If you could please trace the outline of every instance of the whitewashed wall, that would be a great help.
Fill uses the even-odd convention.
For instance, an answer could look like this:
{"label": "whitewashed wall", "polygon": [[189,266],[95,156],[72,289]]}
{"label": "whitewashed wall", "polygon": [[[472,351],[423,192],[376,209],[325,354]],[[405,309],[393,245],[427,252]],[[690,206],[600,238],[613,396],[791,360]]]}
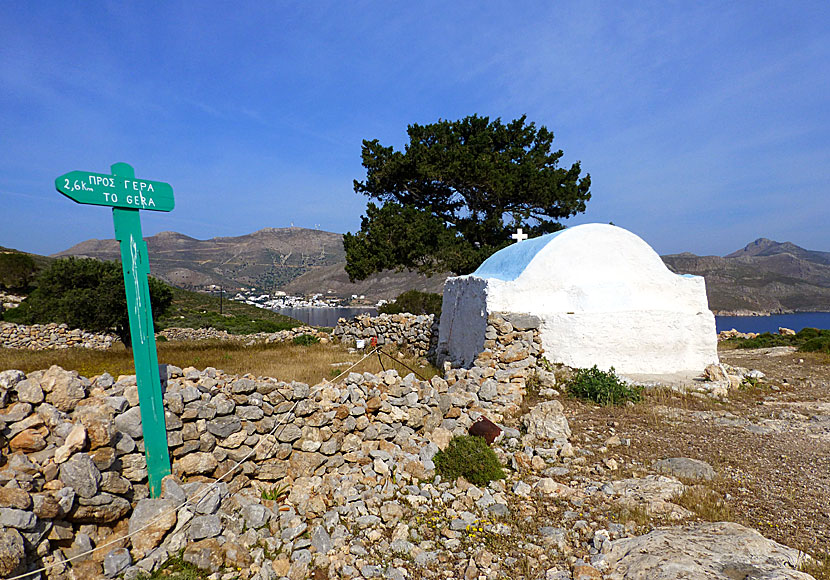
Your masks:
{"label": "whitewashed wall", "polygon": [[[602,224],[588,224],[511,246],[494,255],[470,276],[448,279],[445,289],[439,344],[445,340],[450,360],[468,361],[479,343],[476,332],[463,333],[457,330],[463,320],[475,325],[490,312],[528,312],[542,319],[542,338],[546,359],[576,367],[614,368],[621,373],[653,374],[702,371],[705,366],[717,361],[717,345],[714,316],[708,308],[703,277],[677,275],[669,271],[651,247],[636,235],[621,228]],[[445,319],[453,324],[452,336],[444,340]]]}

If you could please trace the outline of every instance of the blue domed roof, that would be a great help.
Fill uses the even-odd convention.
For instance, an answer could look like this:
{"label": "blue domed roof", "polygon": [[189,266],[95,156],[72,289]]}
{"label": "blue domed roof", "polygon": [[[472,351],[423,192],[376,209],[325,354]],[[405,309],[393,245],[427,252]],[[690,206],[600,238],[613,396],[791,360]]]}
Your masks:
{"label": "blue domed roof", "polygon": [[567,230],[562,230],[557,232],[515,243],[495,253],[482,263],[472,275],[482,278],[494,278],[506,281],[515,280],[526,268],[540,250],[556,237]]}

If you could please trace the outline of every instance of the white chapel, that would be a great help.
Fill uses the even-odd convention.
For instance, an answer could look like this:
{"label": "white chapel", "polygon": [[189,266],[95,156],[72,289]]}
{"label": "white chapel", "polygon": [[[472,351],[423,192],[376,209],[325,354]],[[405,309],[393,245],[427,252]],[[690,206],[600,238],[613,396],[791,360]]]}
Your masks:
{"label": "white chapel", "polygon": [[513,236],[519,241],[492,255],[471,275],[448,278],[444,288],[438,350],[456,366],[468,366],[483,349],[488,315],[495,312],[526,313],[538,317],[546,359],[573,367],[615,368],[618,373],[654,375],[673,373],[700,373],[707,365],[718,362],[715,319],[708,307],[704,279],[698,276],[674,274],[666,267],[657,253],[637,235],[616,226],[601,224],[586,224],[523,241],[521,236]]}

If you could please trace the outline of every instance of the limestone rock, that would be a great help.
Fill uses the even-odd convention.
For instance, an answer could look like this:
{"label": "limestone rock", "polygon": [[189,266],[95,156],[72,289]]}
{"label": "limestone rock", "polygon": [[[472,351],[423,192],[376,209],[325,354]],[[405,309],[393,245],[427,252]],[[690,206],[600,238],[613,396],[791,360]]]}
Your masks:
{"label": "limestone rock", "polygon": [[540,403],[533,407],[530,412],[522,417],[523,424],[526,426],[528,434],[538,439],[543,440],[566,441],[570,438],[571,433],[567,419],[564,414],[564,408],[560,401],[555,400]]}
{"label": "limestone rock", "polygon": [[132,536],[133,554],[139,559],[160,544],[165,534],[174,527],[177,521],[177,515],[174,502],[167,499],[142,499],[137,504],[129,520],[129,532]]}
{"label": "limestone rock", "polygon": [[100,488],[102,477],[100,472],[90,457],[84,453],[77,453],[68,461],[62,464],[60,468],[60,480],[67,486],[72,488],[79,497],[88,498],[95,496]]}
{"label": "limestone rock", "polygon": [[189,543],[185,549],[181,559],[203,570],[213,572],[217,572],[224,564],[224,556],[221,544],[214,538],[208,538],[200,541]]}
{"label": "limestone rock", "polygon": [[0,529],[0,577],[10,577],[21,565],[25,559],[25,549],[23,537],[16,529],[10,528]]}
{"label": "limestone rock", "polygon": [[0,389],[7,390],[14,388],[18,384],[26,379],[26,374],[19,370],[11,369],[13,370],[7,370],[0,372]]}
{"label": "limestone rock", "polygon": [[176,461],[173,467],[173,473],[178,477],[200,474],[211,474],[218,466],[218,462],[212,453],[196,452],[187,455]]}
{"label": "limestone rock", "polygon": [[26,491],[19,489],[3,487],[0,487],[0,508],[13,508],[23,510],[29,509],[32,505],[32,500],[30,495]]}
{"label": "limestone rock", "polygon": [[129,512],[131,507],[130,502],[121,497],[106,493],[102,493],[94,498],[87,499],[79,498],[68,519],[77,523],[93,523],[97,524],[114,522],[122,518]]}
{"label": "limestone rock", "polygon": [[134,439],[143,439],[143,430],[141,424],[141,420],[140,407],[136,406],[118,415],[114,418],[114,422],[116,430],[125,433]]}
{"label": "limestone rock", "polygon": [[87,435],[85,427],[80,423],[73,426],[63,445],[56,449],[54,459],[55,463],[60,464],[68,460],[73,453],[81,450],[86,443]]}
{"label": "limestone rock", "polygon": [[691,480],[696,480],[700,479],[709,480],[713,479],[717,475],[711,465],[703,461],[681,457],[669,458],[658,461],[654,464],[654,469],[659,473]]}
{"label": "limestone rock", "polygon": [[132,559],[129,552],[126,548],[117,548],[106,554],[103,564],[104,574],[108,579],[116,576],[132,564]]}
{"label": "limestone rock", "polygon": [[606,577],[610,580],[631,580],[648,578],[652,580],[679,580],[689,578],[700,580],[728,580],[736,578],[761,578],[787,580],[808,580],[812,576],[795,570],[803,559],[801,552],[765,538],[758,532],[735,523],[726,522],[712,523],[707,522],[688,526],[657,529],[643,536],[612,541],[609,552],[603,557],[608,569]]}
{"label": "limestone rock", "polygon": [[12,452],[16,452],[31,453],[40,451],[46,448],[47,444],[46,440],[41,432],[36,429],[25,429],[13,437],[9,443],[9,446]]}
{"label": "limestone rock", "polygon": [[78,402],[84,399],[86,395],[86,391],[84,386],[80,379],[72,373],[65,370],[58,366],[54,365],[44,374],[40,382],[43,390],[47,392],[46,401],[54,406],[61,411],[70,412],[75,408]]}
{"label": "limestone rock", "polygon": [[34,404],[39,404],[44,401],[45,395],[39,383],[33,380],[24,380],[16,384],[16,388],[19,401]]}
{"label": "limestone rock", "polygon": [[37,518],[33,513],[28,511],[10,508],[0,508],[0,528],[14,528],[22,530],[32,530],[37,525]]}

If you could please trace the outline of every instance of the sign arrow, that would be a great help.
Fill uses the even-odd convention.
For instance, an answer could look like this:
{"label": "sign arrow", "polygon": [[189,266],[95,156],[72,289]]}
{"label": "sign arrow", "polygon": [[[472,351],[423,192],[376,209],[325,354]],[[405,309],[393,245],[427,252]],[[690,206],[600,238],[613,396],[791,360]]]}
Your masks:
{"label": "sign arrow", "polygon": [[55,179],[56,190],[78,203],[122,208],[139,209],[168,212],[174,208],[173,187],[167,183],[114,175],[93,173],[82,171],[72,171]]}

